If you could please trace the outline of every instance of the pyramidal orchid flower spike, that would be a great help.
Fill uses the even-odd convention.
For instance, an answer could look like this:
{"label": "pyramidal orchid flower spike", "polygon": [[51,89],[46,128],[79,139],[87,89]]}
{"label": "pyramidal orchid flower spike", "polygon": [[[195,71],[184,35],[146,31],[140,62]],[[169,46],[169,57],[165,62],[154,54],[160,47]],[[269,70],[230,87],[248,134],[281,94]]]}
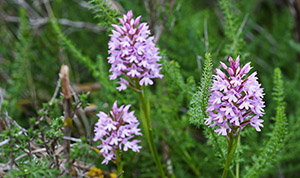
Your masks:
{"label": "pyramidal orchid flower spike", "polygon": [[160,72],[161,68],[161,64],[157,63],[160,59],[158,48],[155,47],[154,38],[153,36],[149,36],[150,34],[149,26],[145,23],[140,23],[141,15],[135,19],[133,17],[132,11],[129,11],[125,16],[124,14],[123,19],[119,18],[121,25],[117,25],[113,24],[114,30],[112,30],[111,38],[108,44],[109,46],[109,54],[108,61],[111,65],[109,72],[111,71],[110,80],[114,80],[120,76],[120,81],[116,82],[120,84],[117,88],[119,91],[124,90],[129,86],[138,82],[139,85],[142,86],[152,85],[153,83],[152,79],[157,78],[161,78],[164,76]]}
{"label": "pyramidal orchid flower spike", "polygon": [[108,164],[109,160],[116,159],[116,153],[121,152],[128,151],[129,149],[135,152],[139,152],[142,147],[138,145],[140,141],[133,138],[137,135],[142,135],[140,131],[142,130],[138,128],[139,122],[134,115],[134,111],[129,112],[130,105],[124,106],[123,104],[119,109],[117,106],[117,101],[115,101],[113,105],[112,110],[109,114],[103,112],[99,112],[97,115],[99,119],[95,126],[95,136],[93,140],[96,141],[100,140],[101,144],[96,147],[100,148],[100,152],[105,158],[102,162],[102,164]]}
{"label": "pyramidal orchid flower spike", "polygon": [[228,136],[229,132],[235,134],[241,130],[247,125],[254,127],[257,131],[261,131],[261,127],[263,127],[263,120],[259,119],[264,113],[264,102],[262,99],[264,94],[260,83],[257,81],[256,72],[249,75],[251,68],[250,63],[247,63],[244,67],[240,66],[238,56],[235,63],[231,57],[229,58],[230,66],[228,67],[223,63],[221,61],[221,66],[227,73],[222,72],[220,69],[216,69],[216,75],[214,75],[214,79],[213,84],[211,88],[211,94],[206,112],[207,112],[209,118],[205,118],[205,124],[211,127],[216,125],[219,126],[215,131],[219,135]]}

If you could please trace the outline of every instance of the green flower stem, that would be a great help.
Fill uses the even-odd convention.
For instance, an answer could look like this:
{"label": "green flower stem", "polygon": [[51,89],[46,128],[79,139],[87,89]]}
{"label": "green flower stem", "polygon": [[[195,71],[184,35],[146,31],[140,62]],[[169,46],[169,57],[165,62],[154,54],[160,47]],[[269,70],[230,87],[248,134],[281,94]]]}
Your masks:
{"label": "green flower stem", "polygon": [[116,153],[117,170],[117,173],[119,177],[119,178],[123,178],[123,166],[121,156],[121,154],[117,149],[115,153]]}
{"label": "green flower stem", "polygon": [[[214,132],[210,126],[209,129],[210,133],[211,131],[211,135],[212,135],[215,142],[215,144],[221,156],[224,160],[224,162],[226,158],[225,158],[220,146],[218,143],[217,138]],[[232,170],[230,168],[229,171],[232,177],[235,178],[235,176]]]}
{"label": "green flower stem", "polygon": [[156,147],[154,143],[153,133],[152,126],[150,118],[150,105],[146,89],[144,87],[142,88],[138,88],[143,92],[138,92],[140,101],[140,111],[142,120],[142,124],[144,129],[144,133],[145,133],[152,156],[156,164],[157,168],[159,171],[161,178],[165,178],[164,170],[163,169],[158,155]]}
{"label": "green flower stem", "polygon": [[[236,178],[239,178],[239,168],[240,166],[239,161],[237,161],[236,166]],[[239,134],[238,136],[237,140],[238,139],[237,143],[237,147],[240,147],[241,143],[241,139]],[[239,159],[239,152],[237,152],[237,159]]]}
{"label": "green flower stem", "polygon": [[227,156],[227,157],[224,170],[222,176],[222,178],[226,178],[229,170],[230,169],[230,165],[236,149],[239,137],[239,134],[235,137],[232,132],[229,136],[228,134],[229,140],[227,140],[228,145]]}

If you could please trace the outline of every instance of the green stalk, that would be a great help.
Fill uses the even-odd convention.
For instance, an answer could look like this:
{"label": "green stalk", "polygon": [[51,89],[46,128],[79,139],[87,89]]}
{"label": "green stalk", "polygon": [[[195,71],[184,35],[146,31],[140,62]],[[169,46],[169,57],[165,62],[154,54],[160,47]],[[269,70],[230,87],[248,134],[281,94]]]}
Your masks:
{"label": "green stalk", "polygon": [[121,156],[121,154],[117,149],[115,153],[116,153],[117,170],[117,173],[119,177],[119,178],[123,178],[123,166]]}
{"label": "green stalk", "polygon": [[[239,166],[239,161],[237,161],[236,166],[236,178],[239,178],[239,170],[240,164]],[[237,140],[238,139],[237,143],[237,147],[240,147],[241,143],[241,139],[239,134],[238,136]],[[239,159],[239,152],[237,152],[237,159]]]}
{"label": "green stalk", "polygon": [[165,178],[165,176],[161,163],[159,159],[158,153],[156,147],[154,143],[153,133],[151,121],[150,116],[150,105],[147,93],[144,87],[142,88],[138,88],[143,92],[138,92],[140,101],[140,111],[142,120],[142,124],[145,132],[148,144],[149,145],[152,156],[156,164],[158,170],[160,174],[161,178]]}
{"label": "green stalk", "polygon": [[[212,136],[213,136],[216,146],[221,156],[224,160],[224,162],[226,158],[225,157],[223,153],[219,144],[218,143],[216,135],[215,136],[214,132],[211,127],[209,127],[209,131],[210,131]],[[232,170],[230,169],[229,171],[232,177],[235,178],[235,176]]]}
{"label": "green stalk", "polygon": [[224,170],[222,176],[222,178],[226,178],[229,170],[232,159],[234,155],[234,153],[236,149],[239,137],[239,133],[238,136],[234,137],[235,136],[231,133],[229,136],[229,140],[227,140],[228,145],[227,156]]}

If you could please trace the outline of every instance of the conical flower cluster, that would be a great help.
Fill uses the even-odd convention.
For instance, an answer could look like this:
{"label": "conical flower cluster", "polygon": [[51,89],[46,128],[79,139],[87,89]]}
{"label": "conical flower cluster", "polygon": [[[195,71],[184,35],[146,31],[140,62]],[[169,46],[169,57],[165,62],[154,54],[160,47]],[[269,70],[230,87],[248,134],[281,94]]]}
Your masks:
{"label": "conical flower cluster", "polygon": [[155,43],[153,41],[154,37],[149,37],[150,33],[149,26],[145,23],[139,23],[141,16],[140,16],[135,19],[131,18],[133,17],[132,11],[128,11],[127,15],[124,15],[123,19],[119,18],[121,25],[112,25],[115,30],[112,30],[111,38],[108,44],[109,45],[109,49],[108,53],[110,54],[108,62],[111,64],[110,72],[113,72],[110,76],[110,80],[115,80],[117,77],[124,76],[124,78],[120,78],[118,91],[125,90],[130,83],[135,83],[137,78],[139,86],[146,85],[152,85],[153,81],[150,79],[157,78],[161,78],[164,76],[160,72],[161,68],[161,64],[156,63],[160,60],[158,49],[155,47]]}
{"label": "conical flower cluster", "polygon": [[230,66],[231,67],[227,67],[224,63],[221,62],[221,66],[227,71],[228,75],[224,73],[219,69],[216,70],[217,75],[214,75],[214,79],[213,84],[211,88],[211,97],[210,95],[208,106],[206,111],[209,117],[205,119],[205,124],[212,126],[218,125],[219,126],[215,131],[219,135],[221,134],[225,136],[232,132],[235,134],[249,124],[253,127],[258,131],[261,131],[260,127],[264,127],[262,126],[263,120],[258,118],[264,114],[264,103],[262,99],[264,94],[260,83],[257,81],[256,72],[253,73],[249,76],[248,74],[251,69],[250,63],[248,63],[244,66],[240,68],[239,60],[239,56],[234,63],[231,57],[229,58]]}
{"label": "conical flower cluster", "polygon": [[139,122],[134,115],[134,111],[128,112],[130,105],[124,106],[123,104],[119,109],[117,106],[117,101],[115,101],[113,105],[112,111],[108,114],[100,111],[97,115],[99,119],[95,126],[95,134],[94,141],[100,140],[101,144],[98,147],[101,153],[105,158],[102,162],[102,164],[106,164],[111,160],[116,158],[115,151],[126,151],[130,149],[135,152],[139,152],[142,147],[137,144],[141,141],[132,138],[137,135],[142,135],[139,128],[138,129]]}

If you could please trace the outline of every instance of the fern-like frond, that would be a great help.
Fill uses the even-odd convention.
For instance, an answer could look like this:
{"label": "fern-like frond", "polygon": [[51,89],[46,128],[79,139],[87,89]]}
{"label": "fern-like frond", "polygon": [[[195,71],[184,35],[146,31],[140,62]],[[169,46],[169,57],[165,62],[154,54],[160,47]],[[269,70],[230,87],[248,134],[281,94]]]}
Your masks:
{"label": "fern-like frond", "polygon": [[[16,108],[17,104],[16,104],[20,98],[24,97],[23,95],[27,93],[30,94],[30,97],[35,105],[36,97],[35,86],[33,81],[33,77],[31,71],[31,62],[33,59],[33,54],[31,50],[32,48],[33,37],[31,33],[28,20],[26,16],[26,12],[22,7],[19,11],[20,17],[20,24],[17,37],[17,41],[15,45],[16,50],[14,54],[14,60],[12,64],[11,76],[11,80],[9,82],[10,86],[8,89],[8,95],[10,102],[9,101],[8,111],[14,115],[18,113],[18,109]],[[30,92],[23,92],[27,90]],[[14,110],[9,110],[12,108]]]}
{"label": "fern-like frond", "polygon": [[274,71],[274,81],[273,94],[272,92],[273,96],[273,100],[277,102],[277,107],[282,106],[284,103],[284,85],[282,77],[281,70],[278,68],[277,67]]}
{"label": "fern-like frond", "polygon": [[271,168],[273,164],[277,162],[279,157],[278,155],[279,151],[283,148],[285,141],[285,140],[287,133],[287,120],[285,112],[284,93],[283,88],[284,90],[284,86],[281,72],[279,68],[274,69],[274,85],[273,100],[277,103],[275,121],[275,125],[271,134],[271,135],[270,139],[266,142],[266,146],[261,150],[259,156],[255,158],[254,159],[254,163],[252,167],[247,170],[246,169],[246,173],[245,177],[249,178],[256,177],[257,177],[262,173],[266,171],[270,168]]}
{"label": "fern-like frond", "polygon": [[229,43],[224,48],[227,55],[230,55],[234,57],[234,58],[240,55],[242,47],[243,47],[244,43],[244,41],[241,35],[247,21],[249,15],[245,15],[244,19],[242,20],[239,18],[241,14],[237,14],[235,4],[230,0],[220,0],[219,3],[221,9],[224,16],[224,22],[225,20],[224,29],[225,37],[226,37]]}
{"label": "fern-like frond", "polygon": [[196,126],[198,127],[203,123],[203,119],[206,117],[205,111],[208,103],[208,99],[210,95],[210,89],[212,82],[212,63],[210,53],[206,53],[205,56],[205,63],[202,77],[200,86],[197,91],[193,94],[190,104],[189,114],[190,116],[190,122]]}
{"label": "fern-like frond", "polygon": [[111,24],[116,24],[118,23],[117,18],[118,18],[120,14],[119,11],[115,10],[112,9],[110,4],[108,4],[107,0],[90,0],[89,3],[91,5],[89,8],[94,11],[93,12],[95,15],[95,19],[96,17],[99,21],[98,25],[103,26],[110,28],[111,26]]}
{"label": "fern-like frond", "polygon": [[19,12],[20,14],[20,25],[18,33],[18,40],[15,45],[17,50],[15,54],[15,62],[13,65],[12,76],[14,83],[15,81],[14,88],[15,88],[17,93],[19,93],[25,86],[28,87],[24,79],[24,76],[29,75],[30,75],[29,66],[30,50],[32,43],[32,35],[31,37],[28,21],[26,17],[26,12],[25,10],[21,8]]}
{"label": "fern-like frond", "polygon": [[237,31],[237,26],[235,25],[237,21],[237,17],[232,13],[233,5],[233,3],[228,0],[222,0],[218,2],[220,3],[219,4],[221,9],[224,15],[225,25],[224,24],[225,31],[225,35],[230,39],[234,39]]}

